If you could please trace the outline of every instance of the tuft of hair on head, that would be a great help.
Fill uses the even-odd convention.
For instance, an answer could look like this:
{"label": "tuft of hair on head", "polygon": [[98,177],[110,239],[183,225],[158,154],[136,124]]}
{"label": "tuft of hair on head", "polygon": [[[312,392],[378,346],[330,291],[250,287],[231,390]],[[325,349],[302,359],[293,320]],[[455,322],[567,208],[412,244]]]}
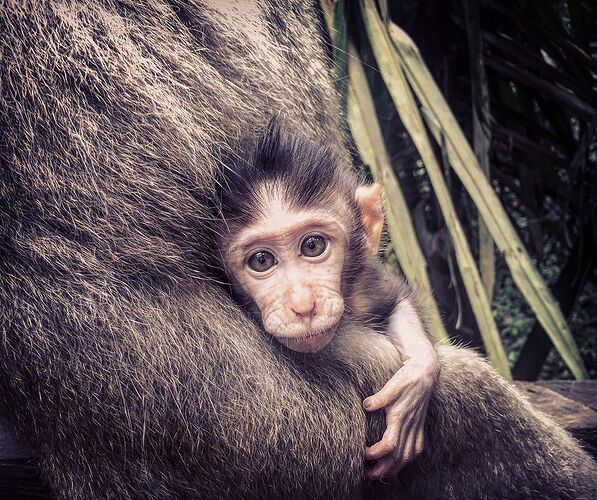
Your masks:
{"label": "tuft of hair on head", "polygon": [[[258,136],[253,144],[235,158],[222,174],[217,195],[219,212],[213,234],[219,249],[227,246],[229,239],[243,227],[247,227],[267,217],[273,200],[279,200],[291,210],[319,210],[331,212],[344,220],[349,233],[347,255],[343,270],[343,292],[347,297],[357,278],[364,270],[368,253],[364,228],[355,194],[358,184],[356,172],[330,145],[313,141],[284,123],[282,119],[274,117]],[[226,266],[224,260],[219,264]]]}
{"label": "tuft of hair on head", "polygon": [[273,117],[260,134],[252,147],[242,153],[226,168],[220,181],[219,196],[221,215],[229,228],[249,225],[262,215],[263,197],[265,193],[277,196],[291,207],[298,209],[324,207],[342,198],[350,203],[354,197],[357,184],[356,174],[329,145],[312,141],[298,131],[291,130],[280,117]]}

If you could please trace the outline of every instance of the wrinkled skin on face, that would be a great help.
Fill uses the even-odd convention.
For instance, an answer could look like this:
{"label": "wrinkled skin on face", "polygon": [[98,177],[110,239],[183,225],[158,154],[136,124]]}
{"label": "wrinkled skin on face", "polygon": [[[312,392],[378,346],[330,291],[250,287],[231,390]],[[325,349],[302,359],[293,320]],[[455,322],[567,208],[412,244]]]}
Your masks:
{"label": "wrinkled skin on face", "polygon": [[266,204],[263,217],[253,224],[240,230],[231,241],[226,255],[227,267],[234,280],[234,285],[251,298],[259,309],[265,330],[290,349],[302,352],[316,352],[325,347],[332,339],[345,308],[344,299],[341,292],[342,271],[346,255],[348,233],[345,221],[324,210],[294,210],[279,200],[270,199]]}

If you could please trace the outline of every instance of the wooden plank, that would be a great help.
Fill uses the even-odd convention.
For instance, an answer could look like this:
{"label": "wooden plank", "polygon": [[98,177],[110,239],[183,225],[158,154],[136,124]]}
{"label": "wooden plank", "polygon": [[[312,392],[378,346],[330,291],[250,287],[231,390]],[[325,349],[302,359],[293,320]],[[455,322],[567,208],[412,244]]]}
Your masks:
{"label": "wooden plank", "polygon": [[527,397],[534,406],[551,417],[563,427],[569,430],[591,428],[597,428],[597,412],[591,407],[581,402],[571,399],[543,384],[524,382],[514,382],[514,384],[525,397]]}
{"label": "wooden plank", "polygon": [[593,410],[597,411],[597,380],[579,381],[548,380],[535,382],[535,384],[548,388],[570,399],[581,403],[592,408]]}
{"label": "wooden plank", "polygon": [[[591,455],[597,458],[597,412],[593,409],[596,385],[594,381],[587,381],[577,382],[561,381],[557,384],[548,383],[513,382],[518,390],[538,409],[546,414],[572,434]],[[563,395],[565,393],[578,399],[571,399]],[[592,405],[586,405],[585,401]],[[588,387],[583,388],[584,384]]]}

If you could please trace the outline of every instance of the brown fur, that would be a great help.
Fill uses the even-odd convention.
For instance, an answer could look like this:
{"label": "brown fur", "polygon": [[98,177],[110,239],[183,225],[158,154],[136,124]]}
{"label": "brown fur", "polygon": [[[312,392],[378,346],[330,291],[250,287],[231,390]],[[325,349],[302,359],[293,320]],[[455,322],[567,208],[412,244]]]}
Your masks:
{"label": "brown fur", "polygon": [[356,282],[347,300],[357,317],[363,320],[366,324],[379,325],[384,329],[391,314],[395,311],[397,304],[405,300],[414,306],[423,325],[425,321],[415,291],[398,273],[388,268],[376,257],[371,256],[367,259],[364,271]]}
{"label": "brown fur", "polygon": [[[331,80],[316,31],[320,19],[309,2],[263,2],[263,18],[252,23],[246,11],[230,19],[198,2],[19,2],[4,2],[0,11],[0,332],[0,411],[34,450],[45,478],[59,498],[358,498],[363,496],[413,498],[590,498],[595,488],[595,465],[563,431],[528,406],[487,365],[465,349],[442,348],[443,375],[430,408],[429,439],[423,456],[407,468],[391,491],[363,490],[363,449],[368,428],[360,402],[396,368],[381,337],[368,338],[363,328],[349,323],[321,357],[290,357],[268,341],[214,283],[205,280],[205,216],[214,178],[241,138],[263,126],[273,110],[284,110],[285,116],[306,132],[340,146]],[[252,42],[243,23],[261,34]]]}

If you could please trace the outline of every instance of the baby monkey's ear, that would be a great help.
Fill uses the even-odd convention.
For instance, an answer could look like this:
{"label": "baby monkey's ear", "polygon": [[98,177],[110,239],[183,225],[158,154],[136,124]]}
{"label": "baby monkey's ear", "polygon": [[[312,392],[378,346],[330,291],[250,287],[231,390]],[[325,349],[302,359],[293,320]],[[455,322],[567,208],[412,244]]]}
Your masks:
{"label": "baby monkey's ear", "polygon": [[376,255],[378,253],[383,226],[384,218],[381,199],[381,186],[376,183],[371,185],[359,186],[356,191],[355,196],[357,202],[360,208],[362,220],[365,228],[367,244],[372,255]]}

